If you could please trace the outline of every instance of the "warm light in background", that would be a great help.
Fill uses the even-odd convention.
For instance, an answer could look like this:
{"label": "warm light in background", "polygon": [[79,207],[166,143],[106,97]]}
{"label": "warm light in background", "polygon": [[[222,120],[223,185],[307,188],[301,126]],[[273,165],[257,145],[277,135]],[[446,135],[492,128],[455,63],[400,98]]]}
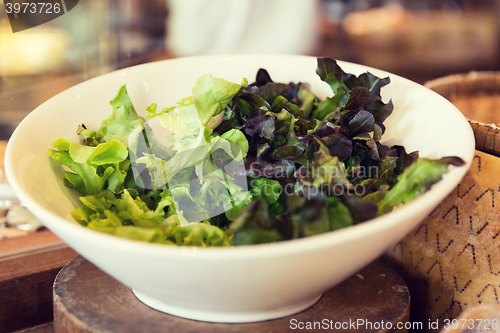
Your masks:
{"label": "warm light in background", "polygon": [[495,0],[319,0],[315,1],[299,0],[241,0],[229,7],[222,5],[233,2],[225,0],[157,0],[151,1],[127,0],[83,0],[70,12],[43,25],[13,34],[1,0],[0,2],[0,139],[7,139],[18,122],[37,106],[56,94],[80,82],[116,69],[177,56],[210,53],[270,53],[302,53],[325,56],[372,66],[404,76],[420,83],[444,75],[475,70],[500,70],[499,42],[500,2]]}

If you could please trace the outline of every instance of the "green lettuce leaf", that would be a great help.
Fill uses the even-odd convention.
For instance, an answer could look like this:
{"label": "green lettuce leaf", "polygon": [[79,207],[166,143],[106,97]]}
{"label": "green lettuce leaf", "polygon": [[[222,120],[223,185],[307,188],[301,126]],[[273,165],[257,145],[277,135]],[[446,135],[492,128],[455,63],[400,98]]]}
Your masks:
{"label": "green lettuce leaf", "polygon": [[327,197],[328,206],[326,209],[328,214],[328,218],[330,225],[330,230],[337,230],[353,225],[353,219],[351,213],[346,205],[342,203],[341,199],[335,196]]}
{"label": "green lettuce leaf", "polygon": [[300,189],[297,192],[287,197],[287,202],[289,209],[288,214],[294,229],[293,238],[302,238],[327,232],[331,230],[330,225],[329,217],[326,210],[326,204],[325,197],[319,194],[315,193],[317,191],[308,191],[312,188],[305,187]]}
{"label": "green lettuce leaf", "polygon": [[310,175],[312,179],[311,183],[317,188],[320,188],[324,185],[328,185],[332,188],[339,184],[347,190],[352,189],[352,184],[348,181],[345,165],[337,156],[332,156],[327,147],[320,142],[318,151],[316,152],[314,161],[311,165]]}
{"label": "green lettuce leaf", "polygon": [[263,68],[258,71],[255,82],[249,85],[245,78],[239,85],[207,74],[196,80],[191,96],[185,97],[172,106],[159,110],[155,102],[146,108],[148,123],[137,114],[124,85],[110,103],[114,111],[95,133],[82,125],[77,129],[84,145],[73,145],[65,139],[56,140],[48,154],[64,167],[64,184],[81,192],[82,205],[71,213],[75,220],[91,229],[134,240],[173,245],[196,246],[220,246],[268,243],[311,236],[340,229],[374,218],[423,193],[439,180],[450,164],[459,165],[464,162],[455,156],[435,161],[418,158],[418,152],[407,153],[401,146],[387,147],[380,142],[385,129],[383,122],[393,111],[392,101],[383,103],[380,90],[391,80],[366,73],[357,76],[345,73],[334,59],[318,58],[317,75],[331,87],[333,96],[321,101],[310,89],[307,83],[275,83]]}
{"label": "green lettuce leaf", "polygon": [[[249,144],[247,139],[243,133],[240,130],[236,129],[231,129],[220,136],[222,140],[224,140],[227,142],[237,145],[237,146],[241,152],[243,159],[247,155],[249,148]],[[232,151],[232,156],[236,157],[236,156],[240,155],[238,151]],[[216,141],[219,142],[221,141]]]}
{"label": "green lettuce leaf", "polygon": [[113,108],[113,112],[111,116],[102,122],[100,127],[96,134],[96,140],[99,142],[106,142],[114,140],[118,140],[128,147],[129,134],[130,135],[134,129],[142,125],[145,121],[145,119],[139,116],[133,106],[126,89],[126,85],[122,85],[117,94],[110,102],[110,103]]}
{"label": "green lettuce leaf", "polygon": [[188,246],[199,246],[203,247],[210,246],[228,246],[232,245],[230,237],[222,230],[218,227],[214,226],[207,222],[198,222],[185,224],[181,224],[178,215],[173,215],[164,221],[160,227],[163,229],[166,236],[166,241],[173,244]]}
{"label": "green lettuce leaf", "polygon": [[72,216],[80,223],[92,229],[122,237],[142,241],[175,245],[206,246],[231,246],[230,238],[219,227],[213,226],[206,222],[202,223],[189,223],[181,216],[176,214],[174,203],[169,191],[165,190],[159,194],[154,192],[154,201],[159,200],[151,210],[145,202],[153,198],[146,196],[132,196],[132,191],[126,190],[120,195],[115,195],[110,191],[106,191],[93,195],[81,197],[82,206],[72,212]]}
{"label": "green lettuce leaf", "polygon": [[269,206],[277,202],[282,192],[281,184],[278,181],[266,178],[251,178],[249,182],[251,188],[250,192],[253,197],[257,199],[259,198],[264,200]]}
{"label": "green lettuce leaf", "polygon": [[66,186],[74,188],[84,195],[98,193],[108,189],[117,192],[123,189],[125,179],[131,163],[126,161],[128,155],[128,151],[125,145],[120,141],[115,140],[108,142],[102,143],[95,147],[91,147],[77,144],[73,144],[64,138],[60,138],[51,145],[56,149],[49,149],[49,155],[57,162],[69,168],[73,173],[66,171],[64,182]]}
{"label": "green lettuce leaf", "polygon": [[266,243],[279,241],[283,238],[277,230],[273,220],[270,215],[269,207],[264,200],[258,199],[253,201],[252,201],[246,206],[232,223],[230,227],[233,234],[232,241],[234,245],[244,245]]}
{"label": "green lettuce leaf", "polygon": [[461,166],[465,163],[459,157],[444,157],[438,160],[432,160],[424,158],[418,158],[416,162],[406,168],[398,178],[398,182],[392,187],[378,204],[380,208],[379,214],[383,214],[388,212],[398,205],[404,203],[429,190],[431,186],[441,179],[443,174],[447,171],[449,165]]}
{"label": "green lettuce leaf", "polygon": [[200,122],[205,126],[211,118],[221,112],[229,102],[239,91],[242,86],[245,86],[249,83],[244,79],[241,85],[236,84],[220,78],[215,78],[210,74],[205,74],[197,80],[193,88],[193,97]]}

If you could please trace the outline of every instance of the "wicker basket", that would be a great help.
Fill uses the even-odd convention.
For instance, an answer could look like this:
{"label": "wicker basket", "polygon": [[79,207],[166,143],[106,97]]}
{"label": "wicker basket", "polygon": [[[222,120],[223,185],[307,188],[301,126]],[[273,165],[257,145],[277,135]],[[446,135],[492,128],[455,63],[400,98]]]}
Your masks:
{"label": "wicker basket", "polygon": [[477,149],[500,157],[500,142],[497,142],[497,137],[500,130],[495,124],[500,124],[500,112],[497,112],[500,105],[500,72],[473,72],[466,74],[458,74],[448,76],[427,82],[425,86],[435,91],[452,102],[468,118],[475,135]]}
{"label": "wicker basket", "polygon": [[[498,316],[500,297],[500,157],[500,129],[493,124],[500,124],[500,72],[473,72],[468,74],[447,76],[425,83],[427,87],[437,92],[452,102],[468,118],[475,135],[476,143],[476,155],[470,170],[455,190],[414,230],[395,246],[387,252],[385,258],[407,282],[412,297],[411,320],[424,323],[425,331],[432,332],[438,331],[425,324],[439,320],[439,329],[443,329],[447,321],[459,318],[470,318],[472,313],[477,320],[478,309],[493,309]],[[500,326],[500,318],[495,318]]]}

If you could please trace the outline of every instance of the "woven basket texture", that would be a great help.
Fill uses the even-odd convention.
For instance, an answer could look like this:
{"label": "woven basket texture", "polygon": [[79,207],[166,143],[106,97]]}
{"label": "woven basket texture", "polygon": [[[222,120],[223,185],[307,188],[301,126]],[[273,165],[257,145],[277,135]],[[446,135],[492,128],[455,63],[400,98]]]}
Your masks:
{"label": "woven basket texture", "polygon": [[473,72],[466,74],[460,74],[452,75],[430,81],[425,84],[425,86],[435,91],[453,103],[466,117],[469,121],[474,132],[476,143],[476,149],[498,156],[500,156],[500,137],[498,138],[500,122],[500,72]]}

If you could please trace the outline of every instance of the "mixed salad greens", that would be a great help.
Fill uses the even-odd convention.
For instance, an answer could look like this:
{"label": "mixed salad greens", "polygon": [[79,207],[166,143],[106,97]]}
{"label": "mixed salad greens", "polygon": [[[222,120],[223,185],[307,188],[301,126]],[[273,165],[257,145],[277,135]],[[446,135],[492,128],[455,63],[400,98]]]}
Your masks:
{"label": "mixed salad greens", "polygon": [[55,141],[48,154],[65,168],[64,184],[80,193],[81,207],[72,212],[73,218],[84,226],[121,237],[157,243],[198,246],[226,246],[274,242],[310,236],[344,228],[379,216],[423,193],[441,178],[450,164],[459,166],[464,162],[456,156],[432,160],[419,157],[417,152],[407,153],[402,145],[389,147],[380,142],[385,129],[383,123],[393,111],[392,100],[385,104],[381,99],[380,89],[389,83],[389,78],[380,78],[368,73],[357,76],[345,73],[332,58],[318,58],[317,75],[331,87],[334,96],[322,100],[314,94],[306,83],[276,83],[265,69],[259,69],[254,83],[249,84],[245,78],[241,84],[232,83],[206,73],[195,82],[192,96],[185,97],[172,106],[159,110],[155,103],[148,107],[146,119],[137,114],[124,85],[110,103],[114,111],[95,132],[81,125],[77,129],[83,143],[75,144],[62,137]]}

